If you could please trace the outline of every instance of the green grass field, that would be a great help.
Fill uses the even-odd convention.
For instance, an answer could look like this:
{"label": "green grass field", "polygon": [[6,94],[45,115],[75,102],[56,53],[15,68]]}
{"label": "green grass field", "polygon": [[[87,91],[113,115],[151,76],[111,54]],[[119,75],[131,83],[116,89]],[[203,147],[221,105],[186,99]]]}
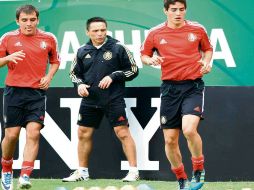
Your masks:
{"label": "green grass field", "polygon": [[[98,179],[96,180],[92,179],[88,181],[77,182],[73,183],[64,183],[59,179],[32,179],[32,189],[35,190],[57,190],[57,187],[64,187],[68,190],[72,190],[77,187],[84,187],[88,189],[93,186],[98,186],[102,188],[102,189],[108,186],[115,186],[119,188],[119,189],[125,185],[130,185],[137,186],[140,184],[146,184],[153,188],[155,190],[177,190],[177,183],[175,182],[159,181],[151,181],[141,180],[137,182],[127,183],[122,182],[121,180],[105,179]],[[254,182],[207,182],[203,188],[201,189],[204,190],[254,190]],[[14,181],[16,187],[17,180]]]}

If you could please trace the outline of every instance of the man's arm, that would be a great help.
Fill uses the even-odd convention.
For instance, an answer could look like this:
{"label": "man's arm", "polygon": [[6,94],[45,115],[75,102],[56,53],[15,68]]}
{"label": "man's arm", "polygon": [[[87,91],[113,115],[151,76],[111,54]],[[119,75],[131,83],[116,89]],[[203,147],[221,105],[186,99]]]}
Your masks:
{"label": "man's arm", "polygon": [[79,87],[77,86],[84,83],[82,79],[82,73],[83,71],[82,66],[82,62],[78,57],[78,53],[72,62],[71,68],[69,74],[71,80],[75,87]]}
{"label": "man's arm", "polygon": [[120,64],[121,70],[116,71],[111,74],[110,75],[110,79],[111,77],[113,81],[130,81],[137,77],[139,71],[133,56],[128,48],[124,45],[119,43]]}
{"label": "man's arm", "polygon": [[154,55],[151,57],[147,55],[142,55],[141,58],[142,63],[147,64],[145,65],[150,65],[157,66],[161,64],[164,60],[164,57],[158,56],[159,55]]}
{"label": "man's arm", "polygon": [[140,50],[141,56],[141,60],[143,64],[157,66],[161,64],[164,60],[164,57],[162,57],[155,53],[154,40],[154,35],[157,33],[153,32],[149,32],[145,40],[142,45]]}
{"label": "man's arm", "polygon": [[53,77],[57,71],[59,67],[59,64],[51,64],[47,75],[42,78],[41,78],[39,86],[40,89],[47,90]]}
{"label": "man's arm", "polygon": [[210,72],[211,70],[211,65],[210,63],[212,58],[213,52],[213,48],[210,42],[209,38],[205,29],[203,27],[201,31],[202,38],[200,44],[200,50],[203,52],[202,59],[199,61],[202,65],[200,72],[202,74],[206,74]]}
{"label": "man's arm", "polygon": [[69,75],[71,79],[71,80],[75,87],[77,87],[77,91],[79,96],[83,97],[87,97],[89,94],[88,90],[86,89],[90,87],[89,85],[85,84],[84,83],[82,79],[83,70],[82,67],[82,61],[78,58],[78,54],[75,59],[74,59],[72,63],[71,68]]}
{"label": "man's arm", "polygon": [[25,53],[21,50],[22,51],[15,52],[7,56],[0,58],[0,67],[2,67],[6,65],[7,64],[9,63],[7,62],[13,62],[17,64],[19,62],[17,61],[22,61],[23,59],[24,57],[25,59]]}
{"label": "man's arm", "polygon": [[200,69],[201,74],[206,74],[210,72],[211,70],[211,63],[210,63],[212,58],[213,52],[214,51],[209,51],[211,50],[204,52],[202,60],[198,61],[202,64],[201,71]]}
{"label": "man's arm", "polygon": [[48,71],[48,75],[47,73],[46,76],[42,77],[40,81],[39,88],[45,90],[47,90],[49,88],[51,80],[53,79],[53,77],[57,71],[59,67],[60,63],[60,59],[58,51],[58,45],[57,39],[54,34],[49,35],[51,36],[50,41],[51,39],[51,47],[50,52],[48,52],[49,59],[50,65],[50,67]]}
{"label": "man's arm", "polygon": [[100,82],[98,86],[103,89],[104,89],[108,88],[111,84],[112,82],[117,81],[130,81],[134,79],[138,75],[139,71],[133,56],[132,55],[128,48],[126,47],[122,44],[118,43],[119,47],[118,52],[119,50],[120,62],[120,69],[116,71],[115,71],[109,75],[104,77]]}

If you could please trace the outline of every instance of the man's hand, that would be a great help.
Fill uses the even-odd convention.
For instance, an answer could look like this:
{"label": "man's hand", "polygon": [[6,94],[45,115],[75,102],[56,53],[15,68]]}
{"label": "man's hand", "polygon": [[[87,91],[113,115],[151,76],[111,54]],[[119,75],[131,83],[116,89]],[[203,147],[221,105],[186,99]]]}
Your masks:
{"label": "man's hand", "polygon": [[157,55],[153,55],[153,57],[148,57],[148,56],[144,58],[146,64],[156,66],[161,65],[162,62],[164,62],[164,57],[159,56]]}
{"label": "man's hand", "polygon": [[89,95],[89,93],[87,89],[88,88],[91,86],[84,84],[80,84],[78,87],[78,92],[79,96],[84,97],[90,96]]}
{"label": "man's hand", "polygon": [[211,67],[210,64],[202,60],[198,61],[202,66],[200,70],[201,75],[202,74],[206,74],[210,72],[211,71]]}
{"label": "man's hand", "polygon": [[106,76],[100,81],[98,86],[100,87],[98,88],[104,89],[108,88],[113,81],[111,77],[110,76]]}
{"label": "man's hand", "polygon": [[23,59],[24,57],[25,59],[25,52],[24,54],[23,50],[19,51],[18,51],[11,54],[6,57],[6,58],[9,62],[13,62],[17,64],[19,62],[17,61],[22,61]]}
{"label": "man's hand", "polygon": [[47,75],[45,76],[42,78],[41,78],[39,86],[40,89],[47,90],[49,87],[50,83],[52,79],[53,78],[48,75]]}

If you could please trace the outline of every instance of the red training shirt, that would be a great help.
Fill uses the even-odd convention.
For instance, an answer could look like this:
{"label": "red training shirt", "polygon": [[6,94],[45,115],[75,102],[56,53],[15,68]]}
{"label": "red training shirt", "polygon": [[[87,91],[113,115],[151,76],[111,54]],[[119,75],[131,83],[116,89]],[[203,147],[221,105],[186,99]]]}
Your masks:
{"label": "red training shirt", "polygon": [[47,67],[48,61],[52,64],[60,64],[60,60],[58,52],[57,41],[56,37],[51,33],[47,32],[37,29],[36,34],[32,36],[27,36],[21,33],[19,29],[14,31],[8,32],[3,35],[0,40],[0,57],[3,57],[18,51],[22,50],[25,54],[25,58],[21,61],[16,64],[14,62],[10,62],[7,64],[8,68],[8,71],[6,79],[5,84],[9,86],[22,87],[38,88],[41,78],[45,76]]}
{"label": "red training shirt", "polygon": [[159,56],[164,57],[164,61],[161,65],[162,76],[161,79],[164,80],[173,80],[177,81],[186,80],[194,80],[203,76],[200,72],[201,64],[197,62],[202,58],[202,52],[213,51],[212,45],[211,45],[204,27],[196,22],[189,21],[185,21],[185,25],[183,27],[175,29],[169,28],[165,22],[151,29],[148,34],[141,48],[141,55],[147,55],[152,57],[153,53],[157,52]]}

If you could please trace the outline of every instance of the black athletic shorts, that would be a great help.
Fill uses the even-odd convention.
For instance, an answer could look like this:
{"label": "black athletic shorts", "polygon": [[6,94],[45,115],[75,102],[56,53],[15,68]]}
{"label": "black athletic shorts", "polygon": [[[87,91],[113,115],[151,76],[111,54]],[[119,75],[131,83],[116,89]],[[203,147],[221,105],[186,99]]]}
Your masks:
{"label": "black athletic shorts", "polygon": [[103,118],[104,114],[106,116],[109,122],[112,127],[121,126],[128,126],[128,121],[126,115],[125,106],[126,108],[124,100],[119,100],[121,101],[114,101],[114,102],[102,107],[91,106],[89,105],[85,105],[81,103],[78,118],[78,122],[76,123],[80,126],[83,126],[95,128],[99,128],[100,123]]}
{"label": "black athletic shorts", "polygon": [[44,120],[46,107],[46,93],[44,90],[38,89],[28,88],[14,87],[6,86],[4,90],[3,99],[3,115],[4,123],[6,128],[11,127],[21,126],[22,127],[26,127],[27,123],[30,122],[36,122],[41,123],[43,128],[44,124]]}
{"label": "black athletic shorts", "polygon": [[204,83],[202,79],[195,79],[197,80],[175,81],[163,81],[161,88],[161,99],[160,116],[160,120],[161,128],[167,128],[171,129],[178,128],[182,129],[182,115],[194,115],[198,116],[202,118],[203,111],[204,107],[204,89],[205,91]]}

